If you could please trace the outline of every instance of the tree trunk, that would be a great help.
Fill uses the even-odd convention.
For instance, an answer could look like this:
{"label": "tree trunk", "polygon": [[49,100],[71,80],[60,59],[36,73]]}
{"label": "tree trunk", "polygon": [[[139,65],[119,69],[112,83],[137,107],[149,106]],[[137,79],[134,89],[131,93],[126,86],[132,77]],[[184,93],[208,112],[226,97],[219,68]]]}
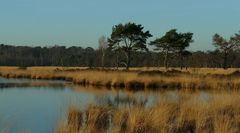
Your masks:
{"label": "tree trunk", "polygon": [[126,57],[127,56],[126,71],[127,70],[129,70],[130,64],[130,51],[127,51],[126,55],[127,53]]}
{"label": "tree trunk", "polygon": [[41,53],[40,56],[40,65],[43,66],[43,57]]}
{"label": "tree trunk", "polygon": [[184,55],[180,54],[180,67],[182,71],[183,67],[183,63],[184,61],[183,56]]}
{"label": "tree trunk", "polygon": [[119,56],[117,52],[116,63],[116,65],[118,71],[119,63]]}
{"label": "tree trunk", "polygon": [[168,69],[168,54],[169,50],[166,50],[164,61],[164,65],[166,70]]}
{"label": "tree trunk", "polygon": [[226,69],[227,69],[227,55],[228,57],[227,51],[224,51],[224,57],[223,68]]}
{"label": "tree trunk", "polygon": [[189,62],[188,64],[189,58],[190,57],[186,57],[185,60],[185,67],[186,71],[188,68]]}
{"label": "tree trunk", "polygon": [[103,53],[102,56],[102,69],[104,69],[105,65],[105,53]]}

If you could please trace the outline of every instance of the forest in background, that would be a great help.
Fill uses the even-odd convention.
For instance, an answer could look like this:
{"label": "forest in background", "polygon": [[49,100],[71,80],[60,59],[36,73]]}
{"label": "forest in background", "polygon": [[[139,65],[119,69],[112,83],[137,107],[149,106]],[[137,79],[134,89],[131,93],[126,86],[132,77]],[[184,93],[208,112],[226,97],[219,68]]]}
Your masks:
{"label": "forest in background", "polygon": [[[192,67],[221,67],[225,69],[231,67],[240,67],[240,32],[235,34],[228,39],[224,38],[217,33],[212,36],[212,44],[217,48],[212,51],[197,51],[193,52],[188,50],[189,45],[194,42],[193,33],[189,32],[182,33],[177,31],[177,29],[172,29],[165,33],[165,35],[158,37],[154,40],[147,43],[148,38],[153,37],[149,30],[145,31],[143,25],[129,22],[125,24],[119,24],[112,27],[112,32],[109,38],[103,36],[98,39],[99,47],[96,49],[89,47],[85,48],[74,46],[69,47],[54,45],[56,46],[46,47],[12,46],[1,44],[0,47],[0,66],[20,66],[24,67],[33,66],[70,66],[87,67],[91,68],[96,67],[126,67],[127,70],[130,67],[165,67],[166,69],[169,67],[179,67],[183,68]],[[153,50],[148,49],[147,45],[152,46]]]}
{"label": "forest in background", "polygon": [[[0,44],[0,65],[3,66],[65,66],[92,67],[102,67],[102,60],[103,56],[101,49],[94,49],[90,47],[85,48],[73,46],[72,47],[58,46],[57,45],[50,47],[37,47],[19,46],[15,46]],[[212,51],[201,51],[191,52],[191,55],[185,58],[184,59],[184,66],[187,67],[222,67],[223,63],[223,59],[224,54],[218,50]],[[138,51],[134,51],[132,57],[131,67],[164,67],[164,52],[146,51],[148,52]],[[114,51],[107,49],[105,53],[104,60],[104,67],[125,67],[121,64],[121,60],[125,60],[124,54],[120,54],[118,58]],[[227,65],[230,67],[240,67],[240,50],[230,51],[228,58]],[[178,55],[171,53],[169,56],[169,67],[180,67],[181,62]]]}

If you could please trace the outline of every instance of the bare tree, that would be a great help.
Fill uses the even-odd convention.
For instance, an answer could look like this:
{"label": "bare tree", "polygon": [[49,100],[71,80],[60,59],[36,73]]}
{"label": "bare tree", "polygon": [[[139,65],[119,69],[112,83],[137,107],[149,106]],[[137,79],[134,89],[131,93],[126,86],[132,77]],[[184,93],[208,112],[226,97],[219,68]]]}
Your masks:
{"label": "bare tree", "polygon": [[103,69],[105,66],[105,58],[106,52],[108,45],[108,43],[105,36],[101,36],[98,41],[99,43],[99,49],[101,52],[101,63]]}

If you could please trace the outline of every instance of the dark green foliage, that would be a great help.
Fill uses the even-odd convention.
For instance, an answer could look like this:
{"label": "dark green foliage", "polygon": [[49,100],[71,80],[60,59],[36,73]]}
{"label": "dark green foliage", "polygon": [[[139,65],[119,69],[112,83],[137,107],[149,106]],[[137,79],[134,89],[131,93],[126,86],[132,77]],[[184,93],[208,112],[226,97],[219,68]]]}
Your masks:
{"label": "dark green foliage", "polygon": [[112,32],[111,36],[108,40],[110,49],[114,50],[118,55],[120,51],[123,51],[126,56],[126,60],[125,63],[126,69],[128,69],[130,65],[131,57],[131,55],[133,51],[142,50],[147,50],[146,43],[147,39],[152,36],[149,31],[144,32],[143,30],[144,28],[141,24],[138,25],[134,23],[128,23],[124,24],[120,24],[116,25],[112,28]]}
{"label": "dark green foliage", "polygon": [[236,34],[233,36],[228,40],[224,39],[223,37],[216,33],[213,37],[213,44],[217,49],[218,50],[224,54],[223,59],[223,68],[226,69],[228,68],[227,63],[228,65],[227,61],[228,63],[228,57],[231,52],[238,49],[240,46],[240,34]]}
{"label": "dark green foliage", "polygon": [[168,65],[169,60],[168,62],[169,57],[169,53],[177,53],[178,56],[179,54],[180,59],[180,63],[181,69],[183,65],[183,61],[184,57],[187,57],[192,54],[188,51],[186,51],[186,48],[189,47],[190,43],[194,42],[193,41],[192,39],[193,33],[188,32],[186,33],[177,33],[177,30],[175,29],[173,29],[169,31],[163,36],[164,37],[158,38],[149,44],[155,46],[155,50],[159,51],[159,50],[165,53],[164,58],[164,65],[166,68],[167,70],[169,63]]}
{"label": "dark green foliage", "polygon": [[[102,67],[101,56],[101,51],[88,47],[89,48],[74,47],[76,46],[68,47],[62,47],[58,46],[50,47],[28,47],[20,46],[0,45],[0,66],[19,66],[23,68],[30,66],[68,66],[91,67]],[[222,67],[224,53],[218,50],[211,51],[203,52],[201,51],[191,52],[191,54],[188,58],[184,63],[190,67]],[[149,51],[150,52],[137,51],[133,51],[132,54],[131,66],[136,67],[160,67],[164,66],[164,57],[165,53],[163,52],[158,53]],[[105,67],[115,67],[116,63],[115,61],[117,55],[120,61],[124,61],[125,57],[124,53],[120,52],[118,56],[115,52],[108,49],[105,56]],[[240,50],[232,50],[228,55],[227,66],[232,67],[240,67]],[[169,67],[178,67],[181,65],[178,63],[179,57],[174,53],[169,53],[169,57],[171,57],[171,60],[169,60]],[[125,65],[119,64],[121,66]]]}
{"label": "dark green foliage", "polygon": [[150,43],[150,45],[154,45],[155,46],[155,50],[160,50],[164,51],[166,50],[173,51],[175,46],[176,46],[178,41],[179,35],[176,31],[176,29],[173,29],[167,32],[166,33],[163,37],[159,38],[158,38]]}

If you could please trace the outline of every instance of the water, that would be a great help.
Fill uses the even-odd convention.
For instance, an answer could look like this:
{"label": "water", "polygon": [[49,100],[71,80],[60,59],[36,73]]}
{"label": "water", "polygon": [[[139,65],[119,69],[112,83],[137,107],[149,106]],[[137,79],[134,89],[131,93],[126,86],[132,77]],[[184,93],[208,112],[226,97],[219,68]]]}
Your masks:
{"label": "water", "polygon": [[81,108],[85,107],[90,103],[96,103],[100,104],[109,100],[114,102],[122,100],[115,100],[121,97],[125,98],[121,101],[125,101],[130,97],[135,97],[138,99],[145,101],[147,106],[151,106],[154,100],[154,96],[150,93],[128,93],[120,91],[113,91],[104,89],[100,89],[88,88],[72,86],[71,83],[60,81],[35,80],[21,79],[8,79],[0,78],[0,132],[5,130],[9,133],[51,133],[55,131],[60,122],[66,114],[67,108],[71,105],[77,105]]}
{"label": "water", "polygon": [[117,90],[109,90],[105,88],[99,88],[75,86],[72,83],[63,81],[38,80],[20,79],[8,79],[0,78],[0,132],[5,131],[9,133],[50,133],[55,132],[60,122],[63,122],[67,115],[67,109],[72,105],[77,106],[82,109],[86,108],[89,104],[93,103],[98,104],[108,104],[112,106],[125,107],[125,108],[134,105],[139,104],[143,105],[147,107],[151,107],[155,103],[161,101],[178,102],[185,98],[191,98],[186,101],[207,103],[209,98],[209,93],[205,91],[201,91],[198,93],[185,93],[181,94],[179,91],[175,90],[159,92],[133,92]]}

